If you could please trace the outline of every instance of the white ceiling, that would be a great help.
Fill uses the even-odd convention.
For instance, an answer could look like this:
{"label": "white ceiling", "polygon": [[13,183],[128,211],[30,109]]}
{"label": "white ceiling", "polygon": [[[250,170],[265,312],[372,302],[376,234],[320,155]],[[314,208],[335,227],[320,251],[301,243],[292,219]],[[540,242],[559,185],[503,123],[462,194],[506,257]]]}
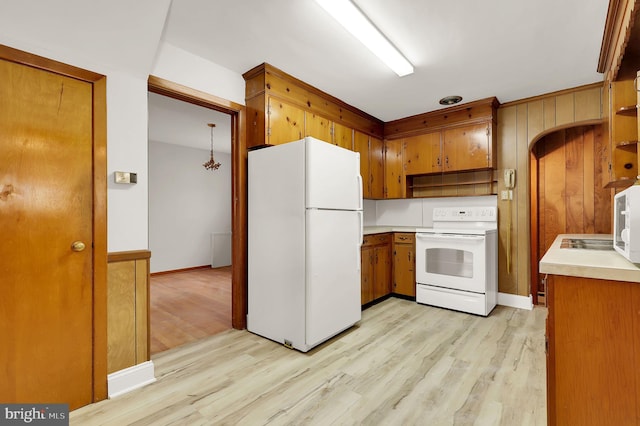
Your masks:
{"label": "white ceiling", "polygon": [[261,63],[266,62],[384,121],[388,121],[441,108],[437,100],[448,95],[461,95],[465,102],[496,96],[502,103],[599,81],[603,78],[596,70],[608,4],[608,0],[454,0],[353,0],[415,66],[415,73],[401,78],[397,76],[331,18],[312,0],[181,0],[172,2],[163,33],[165,41],[241,74]]}

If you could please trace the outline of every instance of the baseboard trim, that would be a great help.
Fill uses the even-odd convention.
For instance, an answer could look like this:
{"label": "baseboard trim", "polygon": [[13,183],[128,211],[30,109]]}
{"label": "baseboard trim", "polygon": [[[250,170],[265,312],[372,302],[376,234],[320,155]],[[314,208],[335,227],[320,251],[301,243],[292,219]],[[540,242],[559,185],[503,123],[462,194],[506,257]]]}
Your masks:
{"label": "baseboard trim", "polygon": [[154,374],[154,365],[152,361],[148,361],[143,363],[118,371],[108,375],[108,397],[113,398],[129,392],[133,390],[156,381]]}
{"label": "baseboard trim", "polygon": [[531,310],[533,309],[532,296],[522,296],[511,294],[498,292],[498,305],[507,306],[520,309]]}
{"label": "baseboard trim", "polygon": [[210,264],[206,265],[191,267],[172,270],[162,271],[150,273],[150,276],[155,276],[182,272],[186,272],[204,269],[211,269],[212,267]]}

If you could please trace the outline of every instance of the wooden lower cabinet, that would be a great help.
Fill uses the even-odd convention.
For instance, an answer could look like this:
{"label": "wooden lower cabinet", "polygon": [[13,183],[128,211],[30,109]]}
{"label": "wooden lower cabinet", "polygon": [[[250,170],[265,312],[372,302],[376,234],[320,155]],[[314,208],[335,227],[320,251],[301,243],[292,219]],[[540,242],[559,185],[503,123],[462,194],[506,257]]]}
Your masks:
{"label": "wooden lower cabinet", "polygon": [[393,262],[392,266],[393,272],[393,286],[392,290],[394,294],[398,294],[415,298],[416,293],[415,272],[415,233],[394,233],[393,242]]}
{"label": "wooden lower cabinet", "polygon": [[361,250],[361,271],[362,275],[361,284],[361,301],[362,305],[385,296],[391,293],[391,245],[392,237],[390,233],[381,234],[365,235]]}
{"label": "wooden lower cabinet", "polygon": [[549,425],[640,425],[640,283],[635,283],[555,275],[548,278],[547,354],[547,404]]}

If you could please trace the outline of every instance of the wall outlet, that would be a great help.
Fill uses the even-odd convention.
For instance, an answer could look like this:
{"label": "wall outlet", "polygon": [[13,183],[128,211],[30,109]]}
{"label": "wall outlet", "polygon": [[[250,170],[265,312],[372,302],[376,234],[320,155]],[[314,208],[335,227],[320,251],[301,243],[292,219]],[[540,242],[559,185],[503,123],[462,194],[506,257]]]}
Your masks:
{"label": "wall outlet", "polygon": [[501,200],[512,200],[513,198],[513,190],[502,190],[501,193]]}

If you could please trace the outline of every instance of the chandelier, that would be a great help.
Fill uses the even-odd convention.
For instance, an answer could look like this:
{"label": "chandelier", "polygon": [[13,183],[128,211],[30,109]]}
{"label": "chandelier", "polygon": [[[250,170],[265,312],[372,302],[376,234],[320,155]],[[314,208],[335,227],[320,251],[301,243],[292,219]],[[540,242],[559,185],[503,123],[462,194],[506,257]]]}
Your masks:
{"label": "chandelier", "polygon": [[214,156],[214,152],[213,139],[214,129],[216,125],[213,123],[207,123],[211,130],[210,133],[210,159],[206,163],[202,163],[206,170],[217,170],[221,165],[221,163],[215,161]]}

